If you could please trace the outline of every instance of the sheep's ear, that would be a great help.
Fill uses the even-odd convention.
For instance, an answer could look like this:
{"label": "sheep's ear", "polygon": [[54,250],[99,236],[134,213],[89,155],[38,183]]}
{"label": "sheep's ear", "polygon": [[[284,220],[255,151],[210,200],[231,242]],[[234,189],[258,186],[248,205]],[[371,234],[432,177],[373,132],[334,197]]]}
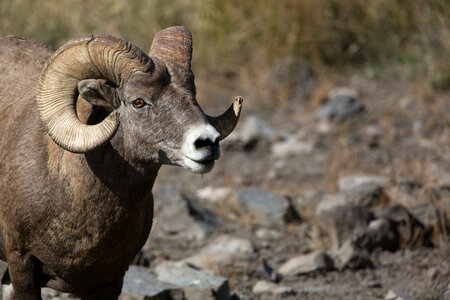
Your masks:
{"label": "sheep's ear", "polygon": [[93,79],[87,79],[85,80],[81,80],[78,84],[78,89],[80,96],[93,105],[102,107],[109,112],[111,112],[116,108],[120,106],[120,100],[118,96],[117,89],[112,85],[114,84],[105,80]]}

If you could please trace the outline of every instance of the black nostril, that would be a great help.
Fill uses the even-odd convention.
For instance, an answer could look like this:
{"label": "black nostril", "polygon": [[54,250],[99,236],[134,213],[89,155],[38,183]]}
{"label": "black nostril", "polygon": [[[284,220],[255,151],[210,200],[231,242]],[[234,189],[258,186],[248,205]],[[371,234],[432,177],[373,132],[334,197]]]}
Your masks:
{"label": "black nostril", "polygon": [[213,148],[213,147],[218,145],[218,138],[217,140],[213,142],[211,139],[207,138],[208,139],[197,139],[194,143],[194,145],[197,149],[202,148]]}

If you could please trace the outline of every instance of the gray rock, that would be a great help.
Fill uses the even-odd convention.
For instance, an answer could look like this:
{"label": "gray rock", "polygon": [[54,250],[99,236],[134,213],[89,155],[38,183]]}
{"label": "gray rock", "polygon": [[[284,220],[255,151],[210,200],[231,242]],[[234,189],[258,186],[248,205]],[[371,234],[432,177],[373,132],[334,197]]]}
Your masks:
{"label": "gray rock", "polygon": [[206,200],[210,202],[220,202],[224,200],[230,196],[232,191],[230,188],[226,187],[217,187],[207,186],[197,190],[196,193],[197,197],[202,200]]}
{"label": "gray rock", "polygon": [[409,207],[417,205],[420,203],[417,196],[418,194],[419,193],[415,193],[415,189],[411,188],[407,185],[400,185],[396,184],[395,186],[387,190],[388,193],[390,198],[395,200],[395,204],[400,204],[406,207]]}
{"label": "gray rock", "polygon": [[448,183],[437,187],[431,188],[430,191],[433,195],[434,198],[439,199],[443,199],[450,198],[450,183]]}
{"label": "gray rock", "polygon": [[417,189],[418,189],[422,188],[423,184],[418,181],[412,178],[407,177],[403,177],[399,179],[398,179],[396,183],[397,186],[401,188],[410,193],[411,192]]}
{"label": "gray rock", "polygon": [[378,248],[385,250],[393,251],[398,249],[399,245],[398,235],[393,225],[389,220],[382,218],[371,221],[368,226],[367,230],[362,236],[358,237],[358,243],[362,248],[366,249],[370,252]]}
{"label": "gray rock", "polygon": [[444,211],[434,204],[430,203],[426,203],[410,208],[410,211],[415,218],[417,218],[424,226],[425,233],[424,242],[426,243],[430,243],[435,246],[444,241],[450,234],[450,223]]}
{"label": "gray rock", "polygon": [[374,207],[385,206],[390,203],[390,199],[388,195],[384,191],[384,190],[381,186],[371,183],[366,184],[362,184],[358,186],[353,189],[345,191],[344,194],[350,203],[356,205],[361,205],[370,207]]}
{"label": "gray rock", "polygon": [[274,193],[254,187],[252,187],[239,191],[236,196],[241,208],[252,215],[262,224],[269,225],[274,222],[281,223],[300,222],[300,216],[292,204],[290,199],[282,195]]}
{"label": "gray rock", "polygon": [[341,248],[330,253],[334,260],[337,269],[340,270],[350,269],[351,270],[355,270],[367,268],[373,268],[373,265],[367,253],[353,242],[354,241],[347,240]]}
{"label": "gray rock", "polygon": [[275,296],[279,296],[283,297],[291,295],[295,295],[295,290],[287,286],[279,285],[269,281],[261,280],[255,283],[252,288],[252,292],[257,295],[265,293],[270,294]]}
{"label": "gray rock", "polygon": [[277,240],[281,238],[282,237],[282,233],[279,231],[271,229],[264,228],[260,228],[256,230],[255,235],[258,239],[267,240]]}
{"label": "gray rock", "polygon": [[250,115],[242,121],[242,125],[238,126],[237,130],[235,130],[234,134],[227,138],[224,144],[225,148],[237,149],[252,150],[257,144],[262,142],[271,143],[276,139],[277,135],[276,131],[260,118],[254,115]]}
{"label": "gray rock", "polygon": [[[62,293],[52,289],[48,288],[42,288],[41,291],[41,296],[43,300],[68,300],[73,299],[71,300],[80,299],[68,293]],[[0,298],[1,299],[9,299],[5,297],[6,298]]]}
{"label": "gray rock", "polygon": [[383,176],[377,176],[357,175],[352,175],[354,176],[349,176],[343,177],[339,179],[337,184],[340,191],[345,191],[355,189],[360,186],[363,185],[370,184],[382,187],[386,187],[392,181],[388,178]]}
{"label": "gray rock", "polygon": [[300,141],[293,137],[291,137],[285,140],[273,143],[271,150],[273,156],[278,157],[287,157],[291,155],[311,153],[314,149],[314,144],[310,142]]}
{"label": "gray rock", "polygon": [[347,88],[343,89],[342,88],[330,91],[327,102],[319,108],[319,109],[316,113],[316,119],[323,119],[336,122],[340,122],[344,120],[359,114],[364,111],[364,105],[357,99],[357,95],[356,91]]}
{"label": "gray rock", "polygon": [[397,289],[390,289],[387,294],[385,298],[387,300],[413,300],[414,298],[414,296],[410,294],[404,292]]}
{"label": "gray rock", "polygon": [[446,290],[444,294],[444,300],[450,300],[450,281],[449,283]]}
{"label": "gray rock", "polygon": [[316,251],[305,255],[301,255],[290,259],[281,266],[278,270],[279,273],[285,276],[289,276],[306,274],[318,271],[326,271],[334,269],[334,261],[326,252],[322,251]]}
{"label": "gray rock", "polygon": [[223,267],[233,265],[236,263],[244,261],[249,261],[255,257],[255,250],[252,244],[249,240],[234,237],[227,235],[222,235],[214,240],[196,254],[183,260],[183,261],[191,264],[197,267],[205,269],[219,270]]}
{"label": "gray rock", "polygon": [[118,300],[128,300],[167,299],[184,299],[184,294],[182,289],[176,285],[158,280],[150,274],[150,269],[131,265],[125,276],[121,295]]}
{"label": "gray rock", "polygon": [[363,184],[353,188],[355,189],[348,190],[334,194],[326,194],[323,198],[318,205],[316,209],[316,215],[320,214],[322,211],[335,208],[335,207],[349,205],[357,205],[366,206],[371,208],[373,207],[386,206],[390,201],[390,197],[385,193],[383,188],[377,185],[371,184]]}
{"label": "gray rock", "polygon": [[338,249],[348,240],[352,240],[365,232],[370,221],[374,219],[373,213],[369,211],[367,207],[363,206],[346,205],[344,206],[339,206],[324,210],[321,210],[317,215],[316,213],[315,223],[321,234],[325,236],[329,236],[332,249]]}
{"label": "gray rock", "polygon": [[190,240],[202,240],[210,234],[214,232],[220,226],[221,222],[214,213],[202,207],[193,200],[181,193],[177,191],[171,186],[168,186],[155,191],[155,200],[156,206],[155,211],[155,215],[152,234],[159,236],[178,238]]}
{"label": "gray rock", "polygon": [[227,278],[214,276],[213,272],[210,270],[203,270],[195,269],[183,263],[177,262],[167,262],[157,266],[154,271],[158,280],[169,283],[182,288],[187,299],[203,299],[207,300],[211,299],[223,300],[227,300],[231,298],[228,281]]}
{"label": "gray rock", "polygon": [[424,225],[413,216],[404,206],[399,205],[395,205],[387,208],[381,211],[376,213],[376,218],[383,218],[389,221],[392,225],[394,229],[398,236],[399,248],[406,248],[404,247],[412,248],[420,246],[426,244],[426,238]]}

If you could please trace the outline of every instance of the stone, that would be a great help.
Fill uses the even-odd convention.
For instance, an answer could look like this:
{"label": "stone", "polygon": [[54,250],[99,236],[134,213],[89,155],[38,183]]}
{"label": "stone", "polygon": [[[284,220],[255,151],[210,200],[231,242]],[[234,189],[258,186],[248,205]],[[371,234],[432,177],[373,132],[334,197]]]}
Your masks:
{"label": "stone", "polygon": [[418,193],[414,193],[415,189],[413,188],[408,187],[408,185],[398,185],[398,184],[393,187],[387,190],[390,198],[395,200],[394,203],[402,205],[406,207],[411,207],[419,204]]}
{"label": "stone", "polygon": [[[52,289],[48,288],[42,288],[41,291],[41,296],[43,300],[69,300],[71,299],[73,300],[80,299],[68,293],[62,293]],[[9,297],[4,297],[6,298],[0,298],[1,299],[9,299]]]}
{"label": "stone", "polygon": [[291,295],[295,295],[295,290],[287,286],[279,285],[272,282],[263,280],[259,280],[254,284],[252,288],[252,292],[257,295],[265,293],[271,294],[275,296],[279,296],[284,297]]}
{"label": "stone", "polygon": [[415,297],[410,294],[406,293],[397,289],[390,289],[387,293],[385,300],[413,300],[414,298]]}
{"label": "stone", "polygon": [[363,184],[353,189],[333,194],[326,194],[316,207],[316,215],[327,209],[332,209],[339,206],[352,205],[357,205],[366,206],[371,208],[380,206],[383,207],[390,203],[390,197],[385,193],[383,188],[379,186],[372,184]]}
{"label": "stone", "polygon": [[240,206],[243,210],[256,218],[260,224],[268,225],[272,225],[274,222],[279,224],[295,222],[300,222],[300,216],[293,205],[290,199],[280,194],[274,193],[255,187],[251,187],[242,190],[237,193],[236,197]]}
{"label": "stone", "polygon": [[444,293],[444,298],[442,299],[446,300],[450,300],[450,281],[445,292]]}
{"label": "stone", "polygon": [[445,241],[450,235],[450,223],[447,217],[445,212],[436,205],[431,203],[426,203],[410,208],[409,210],[414,217],[421,223],[424,225],[425,234],[424,241],[425,244],[429,243],[433,246],[436,246]]}
{"label": "stone", "polygon": [[394,227],[389,220],[383,218],[379,218],[371,221],[368,226],[367,230],[362,236],[358,237],[358,244],[363,248],[371,252],[378,248],[385,250],[394,251],[398,249],[399,245],[398,235]]}
{"label": "stone", "polygon": [[152,231],[156,236],[178,238],[189,240],[202,240],[219,228],[221,222],[214,213],[202,207],[192,199],[177,191],[170,185],[155,191],[155,216]]}
{"label": "stone", "polygon": [[351,240],[347,240],[342,246],[341,248],[330,253],[331,257],[333,257],[335,264],[336,268],[341,271],[346,269],[355,270],[367,268],[373,268],[373,265],[370,259],[368,254]]}
{"label": "stone", "polygon": [[283,276],[279,273],[270,265],[266,259],[263,259],[262,261],[264,272],[267,276],[272,282],[279,283],[283,278]]}
{"label": "stone", "polygon": [[126,300],[169,299],[185,299],[183,291],[179,286],[158,280],[150,273],[150,269],[136,266],[130,266],[124,277],[124,282],[121,296],[120,294],[119,300]]}
{"label": "stone", "polygon": [[249,151],[253,150],[259,143],[263,142],[271,144],[276,138],[277,134],[276,130],[269,126],[265,121],[258,117],[254,115],[250,115],[242,121],[242,125],[239,125],[235,132],[226,139],[224,141],[224,147],[227,149],[241,149]]}
{"label": "stone", "polygon": [[332,258],[324,251],[317,251],[304,255],[297,256],[290,259],[281,266],[278,270],[279,273],[285,276],[290,276],[307,274],[319,271],[326,271],[334,269],[334,262]]}
{"label": "stone", "polygon": [[273,143],[271,148],[271,152],[274,157],[288,157],[291,155],[304,154],[311,153],[314,149],[313,143],[302,141],[300,141],[293,137],[291,137],[281,141]]}
{"label": "stone", "polygon": [[217,187],[207,186],[197,190],[196,193],[197,197],[201,200],[206,200],[210,202],[220,202],[224,200],[230,196],[232,191],[230,188],[224,187]]}
{"label": "stone", "polygon": [[351,117],[358,115],[364,111],[364,106],[357,98],[357,92],[351,89],[347,88],[342,88],[340,89],[335,89],[331,90],[328,96],[328,100],[320,107],[316,113],[316,118],[320,120],[324,120],[336,122],[340,122],[345,120]]}
{"label": "stone", "polygon": [[359,95],[357,91],[355,89],[347,87],[334,87],[336,88],[332,88],[328,93],[328,98],[333,98],[342,95],[357,99],[359,96]]}
{"label": "stone", "polygon": [[384,190],[381,186],[374,184],[369,183],[367,184],[363,184],[358,186],[353,189],[345,191],[344,194],[347,199],[349,203],[356,205],[361,205],[366,206],[372,208],[374,207],[385,206],[390,203],[390,199],[388,195],[384,191]]}
{"label": "stone", "polygon": [[330,237],[331,249],[339,249],[347,240],[351,240],[365,232],[370,221],[374,219],[374,215],[366,206],[346,205],[343,206],[338,206],[327,209],[320,210],[318,214],[315,217],[315,223],[321,235]]}
{"label": "stone", "polygon": [[277,240],[281,238],[282,237],[282,233],[279,231],[271,229],[264,228],[260,228],[256,230],[255,235],[258,239],[267,240],[271,241],[272,240]]}
{"label": "stone", "polygon": [[223,267],[232,265],[238,262],[252,260],[255,256],[255,249],[250,241],[246,239],[238,238],[227,235],[223,235],[216,238],[196,254],[183,260],[184,262],[189,263],[199,268],[218,270]]}
{"label": "stone", "polygon": [[382,176],[355,175],[354,175],[340,178],[338,181],[337,185],[339,190],[342,191],[346,191],[354,189],[362,185],[370,184],[375,185],[382,187],[385,187],[389,185],[391,181],[389,178]]}
{"label": "stone", "polygon": [[376,218],[383,218],[389,221],[392,225],[394,229],[398,236],[399,248],[413,248],[421,246],[425,244],[426,246],[426,240],[425,229],[424,225],[413,216],[404,206],[398,205],[394,205],[389,207],[388,207],[381,211],[376,213]]}
{"label": "stone", "polygon": [[412,178],[406,177],[402,177],[397,180],[396,185],[401,188],[410,193],[415,190],[422,188],[423,184],[418,181]]}
{"label": "stone", "polygon": [[228,278],[220,277],[215,276],[211,270],[201,270],[191,267],[184,263],[176,262],[167,262],[159,265],[155,268],[154,272],[156,275],[158,280],[169,283],[182,288],[187,299],[203,299],[207,300],[211,299],[222,300],[227,300],[231,298],[229,289]]}

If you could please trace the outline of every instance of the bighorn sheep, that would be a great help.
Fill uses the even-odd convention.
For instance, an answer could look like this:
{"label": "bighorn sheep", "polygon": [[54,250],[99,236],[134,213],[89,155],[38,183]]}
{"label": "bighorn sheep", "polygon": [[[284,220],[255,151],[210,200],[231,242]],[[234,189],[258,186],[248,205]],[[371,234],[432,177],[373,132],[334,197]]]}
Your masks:
{"label": "bighorn sheep", "polygon": [[161,164],[177,165],[196,173],[209,172],[220,155],[219,142],[235,128],[240,112],[242,98],[237,98],[234,103],[221,117],[210,117],[203,113],[196,100],[194,77],[191,71],[192,40],[190,31],[184,27],[172,27],[161,31],[155,37],[149,55],[124,40],[106,35],[88,35],[70,41],[55,52],[47,46],[32,40],[9,37],[0,39],[0,259],[6,261],[13,288],[12,299],[41,299],[40,288],[45,286],[86,299],[117,299],[121,291],[124,274],[133,258],[146,241],[152,225],[153,209],[152,187]]}

